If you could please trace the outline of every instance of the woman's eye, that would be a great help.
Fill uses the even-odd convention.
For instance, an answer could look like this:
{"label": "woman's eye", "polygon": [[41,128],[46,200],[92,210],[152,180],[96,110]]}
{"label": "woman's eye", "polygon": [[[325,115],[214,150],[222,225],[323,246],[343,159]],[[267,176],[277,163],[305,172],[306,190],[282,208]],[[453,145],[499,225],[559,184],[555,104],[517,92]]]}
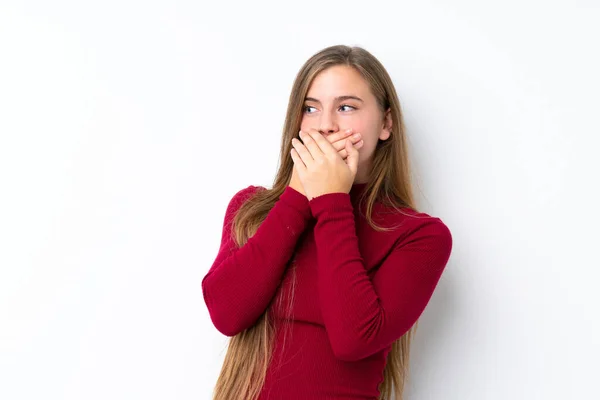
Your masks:
{"label": "woman's eye", "polygon": [[[348,107],[352,110],[356,110],[356,108],[352,106],[344,104],[340,106],[340,109],[344,107]],[[315,107],[309,106],[304,106],[304,112],[311,113],[308,109],[312,108],[316,108]],[[350,111],[349,109],[348,111]]]}

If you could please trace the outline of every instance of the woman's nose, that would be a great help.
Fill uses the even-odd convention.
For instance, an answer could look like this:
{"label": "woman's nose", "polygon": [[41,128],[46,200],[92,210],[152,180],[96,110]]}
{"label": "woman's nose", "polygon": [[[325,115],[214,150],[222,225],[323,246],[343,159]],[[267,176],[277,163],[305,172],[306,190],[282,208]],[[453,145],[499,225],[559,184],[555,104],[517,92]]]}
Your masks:
{"label": "woman's nose", "polygon": [[324,135],[330,134],[337,131],[338,127],[336,122],[333,118],[329,117],[322,117],[320,122],[319,129],[320,133]]}

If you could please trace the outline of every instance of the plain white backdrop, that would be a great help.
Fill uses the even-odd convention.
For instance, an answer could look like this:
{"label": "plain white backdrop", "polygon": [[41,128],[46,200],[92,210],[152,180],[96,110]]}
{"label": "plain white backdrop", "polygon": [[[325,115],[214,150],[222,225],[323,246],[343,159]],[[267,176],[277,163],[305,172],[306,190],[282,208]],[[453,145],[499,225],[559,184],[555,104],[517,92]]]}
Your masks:
{"label": "plain white backdrop", "polygon": [[394,80],[406,121],[421,210],[443,218],[453,233],[454,247],[450,262],[421,320],[413,349],[407,400],[600,399],[597,361],[600,356],[599,157],[600,61],[598,50],[600,7],[596,1],[442,1],[231,2],[106,0],[102,1],[1,1],[0,6],[0,398],[7,400],[209,399],[223,360],[227,339],[213,327],[202,298],[201,281],[217,253],[225,209],[232,195],[249,184],[271,186],[278,165],[281,131],[291,84],[302,63],[318,50],[333,44],[361,45],[381,60]]}

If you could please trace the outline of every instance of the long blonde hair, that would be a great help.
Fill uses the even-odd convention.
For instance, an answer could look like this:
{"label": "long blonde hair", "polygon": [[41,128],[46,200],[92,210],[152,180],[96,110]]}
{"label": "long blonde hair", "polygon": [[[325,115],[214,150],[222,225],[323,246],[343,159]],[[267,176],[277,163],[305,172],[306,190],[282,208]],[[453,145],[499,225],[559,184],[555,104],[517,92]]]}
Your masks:
{"label": "long blonde hair", "polygon": [[[258,191],[241,206],[233,221],[232,235],[240,247],[254,234],[290,181],[294,163],[290,155],[292,138],[296,136],[300,128],[304,99],[315,76],[327,68],[338,65],[344,65],[354,67],[369,84],[381,110],[383,124],[386,110],[390,109],[392,121],[392,133],[387,140],[379,140],[374,154],[369,179],[360,199],[366,206],[366,219],[375,230],[389,230],[375,224],[372,218],[373,204],[377,201],[397,209],[404,207],[416,210],[413,194],[404,123],[398,97],[391,79],[384,67],[373,55],[363,48],[355,46],[336,45],[325,48],[308,59],[297,74],[290,94],[281,142],[280,164],[272,189]],[[270,320],[268,309],[253,326],[230,338],[222,368],[213,393],[213,400],[256,400],[263,386],[271,357],[275,328]],[[396,400],[402,400],[404,387],[408,374],[410,344],[417,327],[417,322],[409,331],[393,343],[384,370],[384,381],[379,385],[380,399],[390,400],[393,392]]]}

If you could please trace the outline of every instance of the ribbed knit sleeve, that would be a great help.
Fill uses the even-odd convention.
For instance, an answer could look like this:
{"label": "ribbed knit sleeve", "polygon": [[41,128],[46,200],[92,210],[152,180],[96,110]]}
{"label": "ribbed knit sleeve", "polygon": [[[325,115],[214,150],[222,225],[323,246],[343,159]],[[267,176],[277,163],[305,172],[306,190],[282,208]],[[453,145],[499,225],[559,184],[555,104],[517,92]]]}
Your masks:
{"label": "ribbed knit sleeve", "polygon": [[450,256],[452,245],[452,236],[446,225],[438,218],[428,218],[415,222],[415,226],[408,235],[400,240],[370,278],[367,273],[359,249],[354,216],[350,195],[345,193],[329,193],[310,199],[309,204],[312,215],[317,219],[314,231],[318,264],[318,283],[319,299],[326,330],[335,356],[341,360],[354,361],[367,357],[387,347],[409,330],[424,310],[432,295]]}
{"label": "ribbed knit sleeve", "polygon": [[238,248],[233,239],[231,227],[235,214],[245,200],[260,187],[250,186],[236,193],[228,204],[224,219],[221,243],[218,253],[211,267],[202,280],[203,297],[214,325],[224,335],[233,336],[253,325],[266,309],[282,279],[287,263],[291,257],[298,239],[305,229],[308,221],[312,218],[306,197],[288,185],[255,233],[244,245]]}

